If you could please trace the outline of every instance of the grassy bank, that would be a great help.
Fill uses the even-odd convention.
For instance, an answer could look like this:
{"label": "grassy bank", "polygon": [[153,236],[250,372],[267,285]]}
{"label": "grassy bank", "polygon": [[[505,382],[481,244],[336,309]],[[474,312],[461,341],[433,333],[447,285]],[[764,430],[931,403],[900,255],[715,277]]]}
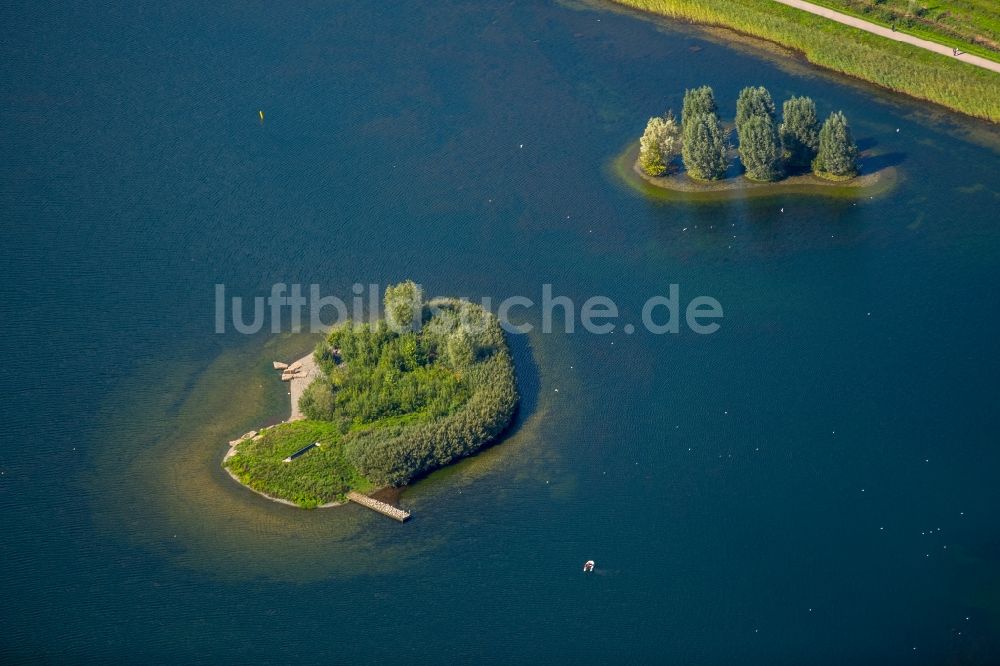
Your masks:
{"label": "grassy bank", "polygon": [[[321,421],[298,421],[278,425],[266,430],[261,438],[241,443],[235,455],[225,462],[229,471],[247,486],[269,496],[284,499],[305,508],[312,508],[324,503],[344,500],[345,493],[351,489],[364,493],[373,487],[344,456],[342,433],[335,424]],[[319,447],[313,449],[292,463],[283,462],[284,458],[312,443],[320,443]]]}
{"label": "grassy bank", "polygon": [[620,4],[666,16],[706,24],[726,27],[800,51],[815,64],[980,118],[1000,123],[1000,75],[909,45],[893,41],[776,3],[759,0],[714,0],[710,3],[693,0],[613,0]]}
{"label": "grassy bank", "polygon": [[931,5],[918,4],[909,0],[809,0],[815,3],[887,27],[895,26],[897,30],[1000,62],[1000,4],[993,0],[962,0],[945,4]]}

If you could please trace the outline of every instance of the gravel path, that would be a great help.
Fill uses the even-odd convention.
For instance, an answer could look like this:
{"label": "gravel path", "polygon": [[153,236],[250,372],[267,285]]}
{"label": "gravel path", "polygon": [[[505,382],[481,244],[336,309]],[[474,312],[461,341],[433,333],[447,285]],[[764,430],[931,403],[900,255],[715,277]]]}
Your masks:
{"label": "gravel path", "polygon": [[900,42],[907,43],[937,53],[956,58],[964,62],[989,70],[1000,73],[1000,62],[993,61],[979,56],[965,53],[955,56],[951,47],[899,32],[894,32],[889,28],[874,24],[867,21],[801,0],[774,0],[782,4],[817,15],[875,34]]}

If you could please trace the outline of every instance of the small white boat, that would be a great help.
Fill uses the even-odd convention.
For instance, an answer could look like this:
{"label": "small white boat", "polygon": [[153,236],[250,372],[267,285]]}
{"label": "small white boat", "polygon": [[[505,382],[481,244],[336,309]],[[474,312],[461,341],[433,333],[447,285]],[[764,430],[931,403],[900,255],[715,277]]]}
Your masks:
{"label": "small white boat", "polygon": [[592,560],[588,560],[583,567],[583,571],[588,573],[593,571],[596,563]]}

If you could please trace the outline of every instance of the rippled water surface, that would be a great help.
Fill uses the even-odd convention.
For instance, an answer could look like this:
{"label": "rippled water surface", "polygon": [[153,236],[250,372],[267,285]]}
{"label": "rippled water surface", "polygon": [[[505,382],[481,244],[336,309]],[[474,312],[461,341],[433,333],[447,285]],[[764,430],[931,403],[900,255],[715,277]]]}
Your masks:
{"label": "rippled water surface", "polygon": [[[432,3],[131,3],[99,6],[16,3],[0,9],[5,56],[0,61],[0,315],[4,324],[0,456],[1,657],[4,661],[417,662],[927,663],[991,663],[1000,657],[1000,567],[997,348],[1000,167],[997,130],[820,72],[780,53],[687,26],[655,23],[599,5],[445,1]],[[218,466],[228,438],[286,414],[288,398],[269,365],[311,349],[308,335],[214,335],[214,284],[242,297],[265,296],[274,282],[321,284],[325,293],[412,277],[436,295],[541,297],[542,283],[578,301],[604,294],[636,325],[645,299],[679,283],[683,302],[703,293],[721,301],[726,315],[715,335],[533,334],[512,340],[525,403],[509,440],[404,490],[400,501],[416,518],[403,526],[353,507],[307,512],[273,504],[235,485]],[[742,85],[766,84],[779,100],[794,93],[814,96],[822,114],[843,108],[868,155],[899,172],[895,190],[874,199],[791,195],[707,204],[647,199],[617,179],[612,163],[652,115],[679,106],[683,88],[711,84],[728,116]],[[592,557],[598,571],[585,577],[579,567]]]}

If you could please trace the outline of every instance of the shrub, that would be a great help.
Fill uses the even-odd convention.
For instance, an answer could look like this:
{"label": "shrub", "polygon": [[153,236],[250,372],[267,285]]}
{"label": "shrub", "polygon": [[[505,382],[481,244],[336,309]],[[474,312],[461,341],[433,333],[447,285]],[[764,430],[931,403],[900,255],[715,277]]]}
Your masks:
{"label": "shrub", "polygon": [[857,175],[858,171],[858,151],[846,118],[842,112],[838,111],[831,114],[824,123],[819,134],[819,147],[817,155],[813,163],[813,169],[816,174],[824,177],[847,178]]}
{"label": "shrub", "polygon": [[808,169],[819,148],[819,124],[814,101],[807,97],[792,97],[784,102],[782,111],[783,119],[779,132],[785,156],[786,164],[790,170],[797,171]]}
{"label": "shrub", "polygon": [[[468,383],[469,400],[442,418],[356,431],[346,438],[344,448],[347,459],[367,478],[377,485],[402,485],[417,476],[474,452],[500,434],[506,427],[512,417],[518,401],[512,361],[503,338],[503,332],[496,318],[475,305],[453,300],[450,306],[456,309],[474,308],[478,313],[481,327],[474,336],[480,341],[479,357],[475,362],[464,366],[463,381]],[[471,333],[463,332],[453,341]]]}

